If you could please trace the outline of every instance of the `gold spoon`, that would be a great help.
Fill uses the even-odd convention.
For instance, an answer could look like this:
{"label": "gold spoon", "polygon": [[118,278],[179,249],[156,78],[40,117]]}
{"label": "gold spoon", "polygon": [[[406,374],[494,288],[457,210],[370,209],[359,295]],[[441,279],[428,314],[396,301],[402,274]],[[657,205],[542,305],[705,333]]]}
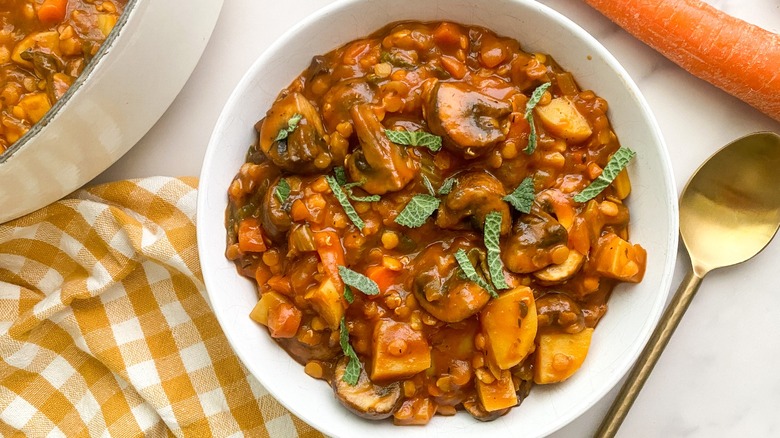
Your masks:
{"label": "gold spoon", "polygon": [[773,238],[780,226],[780,136],[769,131],[746,136],[732,142],[716,153],[697,170],[683,191],[680,200],[680,232],[691,259],[692,269],[685,277],[596,434],[598,438],[614,437],[702,282],[703,277],[712,270],[737,264],[748,260],[763,250]]}

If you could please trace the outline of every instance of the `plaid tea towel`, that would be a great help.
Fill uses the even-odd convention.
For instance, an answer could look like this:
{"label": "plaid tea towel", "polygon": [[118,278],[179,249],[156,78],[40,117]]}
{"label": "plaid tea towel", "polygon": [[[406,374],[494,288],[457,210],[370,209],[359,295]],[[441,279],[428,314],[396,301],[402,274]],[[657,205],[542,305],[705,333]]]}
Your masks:
{"label": "plaid tea towel", "polygon": [[281,407],[244,368],[228,344],[206,299],[196,248],[195,224],[196,180],[159,177],[112,183],[84,190],[22,218],[0,225],[0,436],[58,437],[226,436],[315,437],[323,436]]}

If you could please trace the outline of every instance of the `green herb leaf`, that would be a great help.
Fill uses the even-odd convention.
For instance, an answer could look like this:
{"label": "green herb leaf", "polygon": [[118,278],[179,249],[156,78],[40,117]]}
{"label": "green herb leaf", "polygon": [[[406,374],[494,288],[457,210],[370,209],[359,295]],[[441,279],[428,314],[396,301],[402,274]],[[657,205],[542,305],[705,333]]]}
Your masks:
{"label": "green herb leaf", "polygon": [[346,175],[345,168],[341,166],[338,166],[333,169],[336,181],[337,181],[339,185],[343,186],[347,183],[347,179]]}
{"label": "green herb leaf", "polygon": [[456,260],[467,279],[475,283],[487,291],[493,297],[497,299],[498,295],[494,288],[487,283],[483,278],[479,276],[468,257],[467,253],[461,247],[455,254]]}
{"label": "green herb leaf", "polygon": [[433,152],[438,152],[442,146],[442,138],[438,136],[422,131],[403,131],[387,130],[386,128],[385,132],[388,139],[394,143],[401,145],[426,147]]}
{"label": "green herb leaf", "polygon": [[526,214],[530,213],[534,198],[534,184],[531,177],[526,177],[511,194],[507,195],[503,199],[508,202],[517,210]]}
{"label": "green herb leaf", "polygon": [[388,63],[394,66],[402,68],[414,68],[415,65],[405,60],[400,57],[386,51],[381,53],[380,58],[380,62]]}
{"label": "green herb leaf", "polygon": [[364,275],[343,266],[338,266],[339,274],[344,283],[359,290],[367,295],[378,295],[380,291],[377,283]]}
{"label": "green herb leaf", "polygon": [[347,193],[350,199],[357,202],[377,202],[381,200],[381,197],[378,195],[360,196],[354,195],[352,191],[347,189]]}
{"label": "green herb leaf", "polygon": [[423,181],[424,184],[426,188],[431,196],[435,196],[436,194],[431,182],[426,175],[422,175]]}
{"label": "green herb leaf", "polygon": [[484,242],[487,249],[487,262],[491,279],[494,286],[498,289],[507,289],[510,287],[506,282],[504,275],[504,267],[500,257],[500,233],[502,222],[502,216],[500,212],[494,211],[485,216],[484,233]]}
{"label": "green herb leaf", "polygon": [[444,180],[444,181],[438,191],[439,196],[440,195],[448,195],[457,183],[457,180],[453,177],[449,177]]}
{"label": "green herb leaf", "polygon": [[529,155],[535,151],[537,142],[537,137],[533,114],[533,110],[547,89],[551,86],[550,81],[541,85],[535,89],[526,105],[525,119],[527,120],[530,126],[530,131],[528,143],[526,147],[523,151]]}
{"label": "green herb leaf", "polygon": [[297,128],[298,124],[303,117],[301,114],[295,113],[288,121],[288,126],[280,130],[276,136],[275,141],[286,139],[290,133],[291,133]]}
{"label": "green herb leaf", "polygon": [[424,224],[427,220],[439,206],[440,200],[430,195],[422,194],[414,196],[395,219],[395,222],[401,225],[412,228],[416,228]]}
{"label": "green herb leaf", "polygon": [[365,224],[349,201],[347,194],[344,191],[333,176],[326,175],[325,178],[333,193],[339,203],[343,208],[349,218],[358,229],[362,231]]}
{"label": "green herb leaf", "polygon": [[288,198],[290,194],[291,190],[290,186],[288,182],[285,178],[281,178],[276,186],[274,190],[274,194],[281,204],[284,204]]}
{"label": "green herb leaf", "polygon": [[612,156],[599,177],[592,181],[590,185],[573,197],[576,202],[584,203],[595,197],[611,184],[620,172],[625,168],[636,153],[630,149],[625,147],[620,147]]}
{"label": "green herb leaf", "polygon": [[353,348],[349,343],[349,333],[346,325],[346,321],[343,316],[340,322],[340,345],[345,356],[348,356],[348,361],[344,376],[342,378],[343,381],[352,386],[356,385],[359,379],[361,371],[361,366],[360,361]]}
{"label": "green herb leaf", "polygon": [[348,285],[345,285],[344,292],[343,294],[345,299],[347,303],[352,304],[354,301],[354,294],[351,289]]}

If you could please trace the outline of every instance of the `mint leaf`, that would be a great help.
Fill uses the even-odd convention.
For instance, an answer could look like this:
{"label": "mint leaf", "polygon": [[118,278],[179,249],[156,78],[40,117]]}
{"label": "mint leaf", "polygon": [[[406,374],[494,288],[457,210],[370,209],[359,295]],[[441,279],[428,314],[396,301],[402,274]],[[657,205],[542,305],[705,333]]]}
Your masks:
{"label": "mint leaf", "polygon": [[426,175],[422,175],[423,182],[426,188],[431,196],[435,196],[436,194],[435,190],[434,190],[431,182],[427,177]]}
{"label": "mint leaf", "polygon": [[498,295],[494,288],[487,283],[483,278],[479,276],[468,257],[467,253],[461,247],[455,254],[455,258],[467,279],[475,283],[487,291],[492,297],[497,298]]}
{"label": "mint leaf", "polygon": [[358,229],[362,231],[365,225],[365,224],[349,201],[347,194],[344,191],[333,176],[326,175],[325,178],[333,193],[339,203],[343,208],[349,218]]}
{"label": "mint leaf", "polygon": [[346,190],[346,192],[351,200],[358,202],[377,202],[381,200],[381,198],[379,195],[361,196],[354,195],[352,191],[350,190]]}
{"label": "mint leaf", "polygon": [[300,121],[304,117],[300,114],[296,113],[288,120],[286,128],[282,128],[278,133],[274,141],[279,141],[287,138],[289,134],[293,132],[297,127]]}
{"label": "mint leaf", "polygon": [[442,146],[442,141],[441,137],[422,131],[398,131],[385,129],[385,134],[391,142],[401,145],[426,147],[433,152],[438,152]]}
{"label": "mint leaf", "polygon": [[507,195],[503,199],[511,204],[518,211],[526,214],[530,213],[534,198],[534,184],[532,178],[526,177],[511,194]]}
{"label": "mint leaf", "polygon": [[357,289],[367,295],[378,295],[380,291],[377,283],[364,275],[343,266],[338,266],[339,274],[344,283]]}
{"label": "mint leaf", "polygon": [[527,120],[530,126],[530,131],[528,143],[526,147],[523,151],[529,155],[535,151],[537,142],[537,137],[533,114],[533,110],[547,89],[551,86],[550,81],[541,85],[535,89],[526,105],[525,119]]}
{"label": "mint leaf", "polygon": [[453,177],[449,177],[444,180],[444,181],[438,191],[439,196],[440,195],[448,195],[457,183],[457,180]]}
{"label": "mint leaf", "polygon": [[345,285],[344,292],[343,294],[345,299],[347,303],[352,304],[354,301],[354,295],[351,289],[348,285]]}
{"label": "mint leaf", "polygon": [[584,203],[600,194],[604,189],[612,183],[617,176],[628,164],[636,154],[633,150],[625,147],[620,147],[612,156],[600,175],[596,179],[592,181],[590,185],[584,189],[573,198],[577,202]]}
{"label": "mint leaf", "polygon": [[502,216],[500,212],[494,211],[485,216],[484,233],[484,242],[487,249],[487,262],[491,279],[494,286],[498,289],[508,289],[509,285],[506,282],[504,275],[504,268],[500,256],[500,233],[502,222]]}
{"label": "mint leaf", "polygon": [[346,172],[344,167],[340,166],[333,168],[334,175],[339,185],[343,186],[348,183],[347,182]]}
{"label": "mint leaf", "polygon": [[288,198],[290,194],[291,190],[290,186],[287,180],[282,177],[277,184],[274,190],[274,194],[281,204],[284,204]]}
{"label": "mint leaf", "polygon": [[423,225],[438,207],[440,203],[440,200],[430,195],[423,194],[414,196],[395,219],[395,222],[406,227],[415,228]]}
{"label": "mint leaf", "polygon": [[339,335],[340,345],[344,354],[348,359],[348,361],[344,376],[342,378],[343,381],[352,386],[356,385],[359,379],[361,371],[361,366],[360,361],[353,348],[349,343],[349,333],[346,325],[346,321],[343,316],[340,322],[340,331]]}

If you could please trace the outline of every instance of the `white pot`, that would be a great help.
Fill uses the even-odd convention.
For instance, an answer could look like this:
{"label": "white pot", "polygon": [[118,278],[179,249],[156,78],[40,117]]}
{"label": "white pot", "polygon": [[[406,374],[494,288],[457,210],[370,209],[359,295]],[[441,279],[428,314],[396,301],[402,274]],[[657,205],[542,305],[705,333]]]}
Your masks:
{"label": "white pot", "polygon": [[16,218],[57,200],[86,183],[119,159],[147,132],[166,110],[184,85],[197,63],[215,26],[224,0],[129,0],[124,13],[94,59],[59,102],[55,104],[49,113],[0,158],[0,223]]}

